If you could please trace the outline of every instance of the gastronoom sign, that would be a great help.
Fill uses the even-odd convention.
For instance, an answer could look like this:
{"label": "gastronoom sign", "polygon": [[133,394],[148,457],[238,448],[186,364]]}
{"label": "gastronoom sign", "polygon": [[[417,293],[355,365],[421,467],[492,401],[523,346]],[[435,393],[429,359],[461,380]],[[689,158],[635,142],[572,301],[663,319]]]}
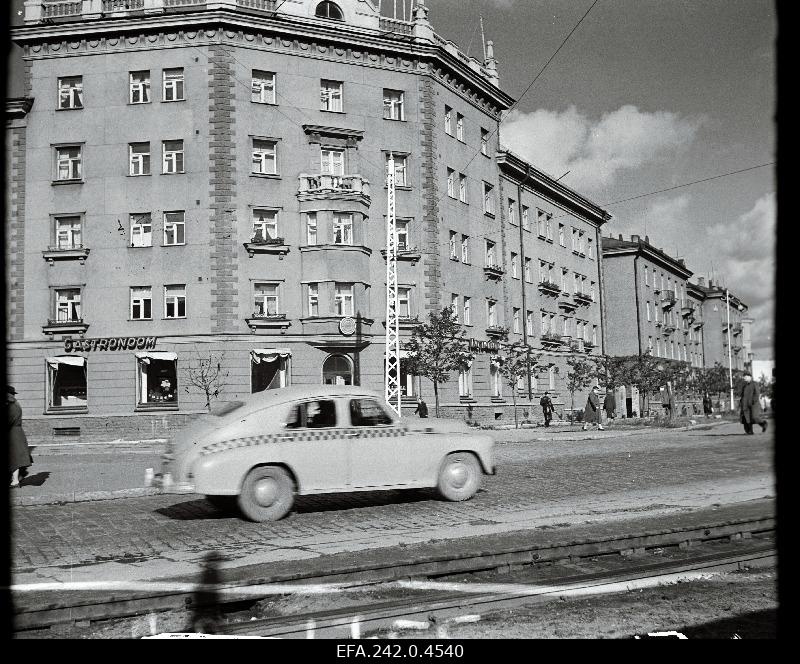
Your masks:
{"label": "gastronoom sign", "polygon": [[73,339],[69,338],[64,339],[64,348],[65,352],[107,351],[136,350],[151,350],[155,348],[158,337],[115,337],[110,338]]}

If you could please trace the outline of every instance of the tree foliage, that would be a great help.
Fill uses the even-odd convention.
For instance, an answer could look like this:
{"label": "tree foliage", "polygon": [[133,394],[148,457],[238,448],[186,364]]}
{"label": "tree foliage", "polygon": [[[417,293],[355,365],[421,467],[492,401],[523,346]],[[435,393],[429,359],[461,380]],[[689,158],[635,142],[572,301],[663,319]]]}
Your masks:
{"label": "tree foliage", "polygon": [[[534,372],[539,366],[541,354],[533,352],[529,345],[503,343],[501,347],[501,352],[498,356],[499,369],[505,384],[510,388],[513,398],[515,422],[515,426],[518,426],[517,413],[517,387],[520,379],[527,379],[529,373]],[[503,338],[507,338],[507,333]]]}
{"label": "tree foliage", "polygon": [[568,370],[566,376],[566,386],[571,396],[571,421],[574,416],[575,405],[574,398],[576,392],[587,387],[596,379],[597,373],[597,363],[580,356],[571,356],[567,358]]}

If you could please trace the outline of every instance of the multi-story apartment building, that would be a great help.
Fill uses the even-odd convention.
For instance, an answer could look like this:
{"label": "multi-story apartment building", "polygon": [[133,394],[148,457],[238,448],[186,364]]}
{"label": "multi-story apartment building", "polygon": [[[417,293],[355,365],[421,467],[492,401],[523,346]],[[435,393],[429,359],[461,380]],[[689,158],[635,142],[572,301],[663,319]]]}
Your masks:
{"label": "multi-story apartment building", "polygon": [[[691,356],[692,360],[692,366],[699,368],[705,367],[705,359],[703,335],[703,328],[704,324],[703,313],[703,303],[705,296],[701,287],[697,284],[687,281],[686,288],[688,306],[691,310],[687,320],[691,328],[690,339],[691,344],[694,348]],[[702,282],[702,277],[697,279]]]}
{"label": "multi-story apartment building", "polygon": [[696,284],[692,284],[692,290],[700,302],[702,309],[704,361],[703,367],[712,367],[717,363],[735,370],[748,370],[752,361],[751,338],[751,325],[753,320],[747,316],[748,308],[735,294],[711,280],[706,284],[705,278],[699,277]]}
{"label": "multi-story apartment building", "polygon": [[[207,364],[220,371],[221,400],[293,383],[355,383],[381,390],[384,370],[386,165],[393,154],[397,188],[399,306],[406,337],[411,319],[455,302],[477,353],[473,367],[443,387],[442,402],[451,412],[503,417],[502,393],[490,346],[498,327],[512,324],[511,251],[503,198],[515,198],[516,187],[502,191],[496,157],[499,114],[514,101],[501,90],[490,42],[486,62],[477,62],[434,33],[421,0],[411,22],[382,17],[372,0],[208,0],[88,0],[81,2],[26,2],[26,23],[11,34],[24,53],[25,97],[8,105],[12,117],[7,152],[13,175],[9,193],[9,372],[33,434],[82,428],[82,435],[160,435],[206,407],[197,371]],[[573,226],[599,246],[596,230],[604,213],[552,181],[538,194],[525,182],[531,228],[522,270],[538,275],[540,256],[563,252],[557,266],[582,275],[569,287],[574,311],[566,334],[602,346],[599,260],[572,251]],[[558,297],[544,294],[532,280],[530,312],[551,312],[547,330],[565,337]],[[557,216],[567,209],[565,246],[537,239],[538,214]],[[430,389],[418,379],[403,375],[406,396]],[[519,174],[519,165],[508,156],[505,171]]]}

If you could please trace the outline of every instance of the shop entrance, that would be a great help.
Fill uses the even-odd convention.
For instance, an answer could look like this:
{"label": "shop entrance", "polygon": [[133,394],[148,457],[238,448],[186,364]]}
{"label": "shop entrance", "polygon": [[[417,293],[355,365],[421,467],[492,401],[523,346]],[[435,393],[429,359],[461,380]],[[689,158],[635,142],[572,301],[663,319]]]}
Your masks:
{"label": "shop entrance", "polygon": [[353,368],[351,359],[347,356],[343,355],[331,355],[324,361],[322,376],[324,385],[353,385]]}

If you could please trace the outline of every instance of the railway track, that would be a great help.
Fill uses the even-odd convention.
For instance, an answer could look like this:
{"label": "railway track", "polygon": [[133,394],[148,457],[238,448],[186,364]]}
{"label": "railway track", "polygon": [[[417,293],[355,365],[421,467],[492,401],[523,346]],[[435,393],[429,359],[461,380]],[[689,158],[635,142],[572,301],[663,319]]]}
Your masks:
{"label": "railway track", "polygon": [[[652,530],[642,534],[539,546],[531,542],[509,548],[497,548],[476,554],[425,556],[389,565],[373,564],[350,564],[319,571],[300,571],[226,579],[205,588],[193,580],[128,583],[24,588],[12,587],[16,633],[29,633],[163,612],[194,611],[205,601],[213,601],[223,613],[233,614],[266,598],[296,594],[332,593],[389,583],[413,593],[414,597],[378,605],[373,603],[359,607],[363,623],[371,629],[383,628],[408,615],[419,622],[425,614],[448,616],[464,611],[464,607],[502,608],[507,603],[538,601],[556,593],[598,592],[627,583],[636,583],[638,577],[651,579],[665,575],[703,573],[684,565],[685,569],[667,570],[638,563],[613,579],[590,575],[560,581],[556,589],[537,586],[533,595],[530,586],[497,588],[474,585],[467,591],[447,585],[429,585],[458,575],[487,573],[509,574],[547,564],[609,556],[639,556],[655,549],[691,550],[693,545],[710,542],[755,540],[774,533],[775,521],[773,515],[681,529]],[[309,620],[314,620],[313,630],[333,630],[341,637],[344,621],[352,625],[355,614],[350,608],[347,615],[322,615],[312,618],[305,613],[302,622],[284,618],[267,619],[257,627],[267,635],[286,636],[306,634]],[[740,565],[770,564],[775,555],[771,547],[757,544],[741,555],[756,557],[738,559],[730,553],[725,560],[698,560],[706,571]],[[240,629],[255,630],[255,620]],[[224,629],[236,630],[240,627],[228,624]]]}

